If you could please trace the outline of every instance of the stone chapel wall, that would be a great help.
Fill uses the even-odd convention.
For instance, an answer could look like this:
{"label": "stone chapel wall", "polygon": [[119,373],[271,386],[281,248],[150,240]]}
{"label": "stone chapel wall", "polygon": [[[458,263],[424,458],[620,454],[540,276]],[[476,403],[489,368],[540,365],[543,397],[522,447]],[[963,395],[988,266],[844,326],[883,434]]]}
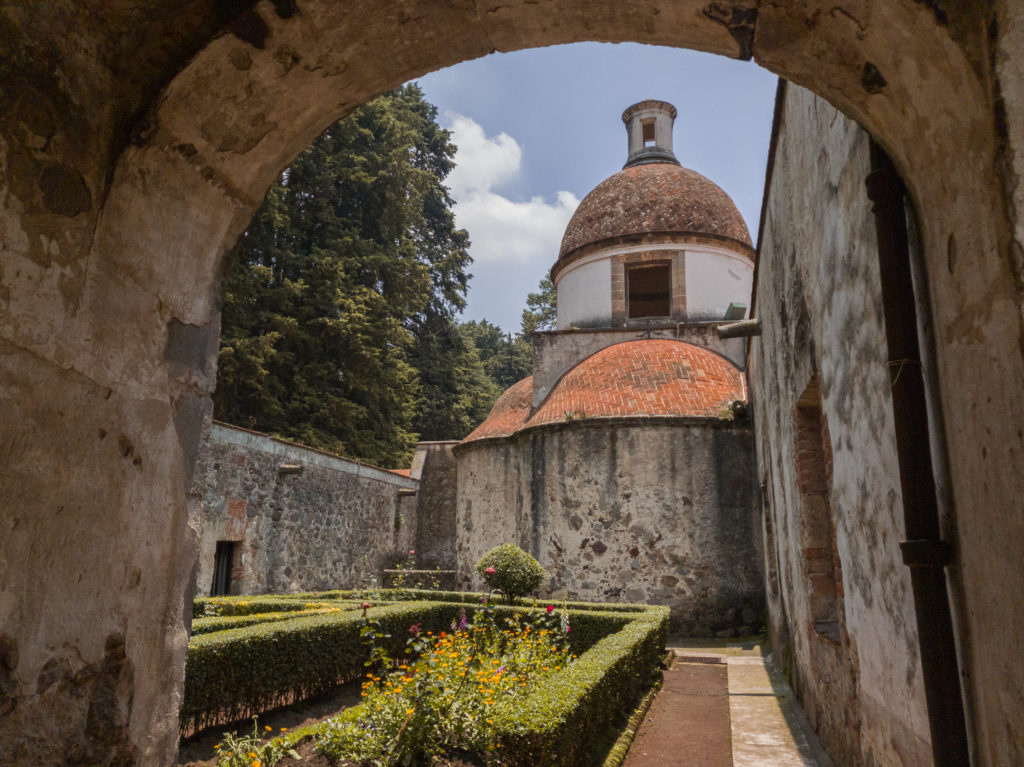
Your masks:
{"label": "stone chapel wall", "polygon": [[755,513],[750,424],[704,419],[631,419],[607,423],[583,421],[527,431],[509,439],[474,442],[458,448],[458,567],[463,587],[483,588],[483,582],[472,570],[477,559],[492,547],[510,541],[531,552],[549,572],[544,594],[583,600],[669,604],[673,628],[690,636],[731,636],[756,632],[762,623],[764,604],[759,531]]}
{"label": "stone chapel wall", "polygon": [[415,545],[417,481],[374,467],[242,429],[214,423],[201,460],[205,472],[201,475],[200,552],[196,580],[197,594],[210,594],[217,541],[234,542],[231,594],[281,593],[369,585],[374,577],[380,583],[380,568],[389,566]]}

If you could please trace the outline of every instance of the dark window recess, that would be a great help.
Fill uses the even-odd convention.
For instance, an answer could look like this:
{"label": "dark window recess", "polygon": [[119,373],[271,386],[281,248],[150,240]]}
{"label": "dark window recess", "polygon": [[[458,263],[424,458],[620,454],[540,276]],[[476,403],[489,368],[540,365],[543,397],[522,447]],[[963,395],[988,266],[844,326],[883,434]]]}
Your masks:
{"label": "dark window recess", "polygon": [[631,267],[627,271],[627,318],[666,317],[670,315],[671,292],[670,288],[671,266],[667,264]]}
{"label": "dark window recess", "polygon": [[232,569],[234,557],[235,541],[217,541],[215,551],[213,580],[210,592],[211,596],[227,595],[230,593]]}
{"label": "dark window recess", "polygon": [[642,138],[645,147],[652,146],[656,144],[655,135],[655,122],[652,120],[642,121]]}

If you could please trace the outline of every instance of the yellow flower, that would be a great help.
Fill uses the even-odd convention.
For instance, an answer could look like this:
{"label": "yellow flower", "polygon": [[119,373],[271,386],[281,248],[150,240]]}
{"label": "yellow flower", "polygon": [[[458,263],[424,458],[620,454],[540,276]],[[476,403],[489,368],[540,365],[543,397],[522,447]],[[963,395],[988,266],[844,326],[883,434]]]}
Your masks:
{"label": "yellow flower", "polygon": [[218,744],[214,746],[214,749],[220,749],[222,745]]}
{"label": "yellow flower", "polygon": [[283,727],[279,729],[281,730],[279,731],[283,732],[287,732],[288,728]]}
{"label": "yellow flower", "polygon": [[406,714],[411,716],[414,712],[414,708],[410,708],[406,710]]}

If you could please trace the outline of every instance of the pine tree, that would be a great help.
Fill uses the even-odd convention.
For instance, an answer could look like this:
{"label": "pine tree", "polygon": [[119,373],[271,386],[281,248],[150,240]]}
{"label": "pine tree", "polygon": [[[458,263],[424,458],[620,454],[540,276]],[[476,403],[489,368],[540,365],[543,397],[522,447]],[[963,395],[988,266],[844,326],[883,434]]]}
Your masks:
{"label": "pine tree", "polygon": [[521,335],[528,339],[535,332],[555,329],[556,319],[556,292],[551,278],[545,277],[540,281],[537,292],[530,293],[527,298],[527,308],[523,310],[521,324]]}
{"label": "pine tree", "polygon": [[417,408],[423,404],[420,375],[411,360],[430,335],[462,309],[469,276],[468,234],[455,228],[451,199],[442,182],[453,166],[454,149],[448,133],[435,124],[436,112],[415,85],[407,85],[370,102],[330,127],[281,175],[238,244],[225,292],[219,382],[214,404],[216,417],[386,466],[406,465],[417,437]]}

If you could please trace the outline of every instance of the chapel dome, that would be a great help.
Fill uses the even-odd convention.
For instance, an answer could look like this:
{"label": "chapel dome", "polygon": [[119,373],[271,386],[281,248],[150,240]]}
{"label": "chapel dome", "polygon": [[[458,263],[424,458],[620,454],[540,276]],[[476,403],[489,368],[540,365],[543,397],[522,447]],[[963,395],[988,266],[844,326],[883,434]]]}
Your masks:
{"label": "chapel dome", "polygon": [[737,243],[747,249],[752,247],[747,227],[734,202],[720,187],[696,171],[666,162],[658,162],[628,166],[601,183],[583,199],[569,222],[562,240],[559,255],[559,263],[585,246],[620,237],[663,234],[705,236]]}
{"label": "chapel dome", "polygon": [[623,342],[606,347],[587,358],[568,371],[553,388],[543,403],[527,422],[527,426],[564,422],[587,418],[657,417],[716,417],[733,401],[746,399],[743,375],[730,361],[708,350],[685,342],[661,339],[645,339]]}
{"label": "chapel dome", "polygon": [[505,438],[535,426],[599,418],[658,417],[716,418],[733,401],[747,399],[742,372],[728,360],[708,350],[685,342],[661,339],[643,339],[614,344],[594,353],[564,374],[535,412],[531,415],[532,376],[519,381],[501,395],[487,418],[463,440],[462,444],[488,439]]}
{"label": "chapel dome", "polygon": [[463,440],[463,442],[511,436],[523,426],[530,414],[533,389],[533,377],[529,376],[514,384],[499,396],[487,418]]}

